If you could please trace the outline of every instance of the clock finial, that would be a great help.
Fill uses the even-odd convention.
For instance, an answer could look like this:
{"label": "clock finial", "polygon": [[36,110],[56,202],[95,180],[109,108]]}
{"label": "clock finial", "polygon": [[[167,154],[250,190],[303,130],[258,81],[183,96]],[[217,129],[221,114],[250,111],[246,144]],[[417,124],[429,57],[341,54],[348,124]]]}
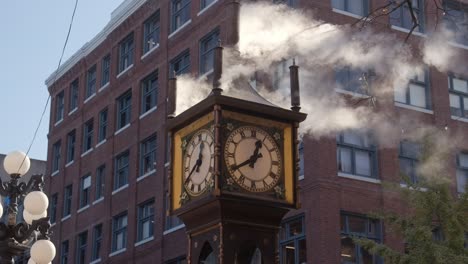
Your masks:
{"label": "clock finial", "polygon": [[216,48],[214,50],[214,54],[213,75],[213,86],[212,93],[215,95],[220,95],[223,90],[221,88],[221,84],[220,80],[222,75],[222,64],[223,48],[221,45],[221,40],[218,40],[218,44]]}
{"label": "clock finial", "polygon": [[291,110],[297,112],[301,109],[300,104],[300,94],[299,85],[298,68],[299,68],[296,64],[295,59],[293,59],[293,63],[294,64],[289,67],[290,71],[290,79],[291,99]]}

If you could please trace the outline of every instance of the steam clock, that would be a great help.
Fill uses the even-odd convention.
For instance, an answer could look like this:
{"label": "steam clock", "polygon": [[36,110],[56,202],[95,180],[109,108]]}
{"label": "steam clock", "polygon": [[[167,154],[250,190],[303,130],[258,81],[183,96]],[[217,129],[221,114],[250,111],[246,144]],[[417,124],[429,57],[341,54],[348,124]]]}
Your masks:
{"label": "steam clock", "polygon": [[[220,86],[222,47],[215,49],[214,88],[211,94],[204,100],[177,116],[169,120],[168,125],[172,140],[172,157],[170,182],[171,200],[171,213],[177,215],[185,224],[189,241],[187,258],[191,264],[205,263],[234,264],[255,263],[279,263],[278,248],[278,233],[282,217],[291,209],[298,207],[297,192],[298,157],[297,146],[297,130],[299,123],[305,119],[307,115],[300,113],[298,90],[297,66],[291,66],[292,110],[283,109],[269,103],[253,91],[247,100],[222,95]],[[175,81],[171,80],[169,90],[175,91]]]}

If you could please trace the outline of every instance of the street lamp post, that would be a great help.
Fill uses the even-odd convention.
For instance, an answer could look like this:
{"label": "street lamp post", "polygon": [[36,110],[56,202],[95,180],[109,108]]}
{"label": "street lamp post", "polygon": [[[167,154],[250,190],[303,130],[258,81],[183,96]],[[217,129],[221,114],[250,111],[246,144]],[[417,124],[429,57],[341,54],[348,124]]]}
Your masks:
{"label": "street lamp post", "polygon": [[[29,249],[31,257],[28,264],[49,264],[55,256],[56,250],[52,242],[50,242],[50,234],[49,230],[51,225],[47,216],[48,198],[42,191],[44,183],[43,175],[32,175],[28,183],[18,181],[21,177],[28,172],[30,165],[30,160],[23,152],[15,151],[8,154],[4,160],[4,166],[5,170],[10,176],[10,182],[2,182],[0,178],[0,195],[10,198],[7,211],[8,216],[7,223],[0,223],[0,264],[14,264],[14,256],[19,256]],[[24,206],[23,217],[26,222],[17,223],[16,218],[18,211],[18,205],[22,199]],[[0,203],[0,218],[3,214],[3,208]],[[34,241],[31,247],[27,244]]]}

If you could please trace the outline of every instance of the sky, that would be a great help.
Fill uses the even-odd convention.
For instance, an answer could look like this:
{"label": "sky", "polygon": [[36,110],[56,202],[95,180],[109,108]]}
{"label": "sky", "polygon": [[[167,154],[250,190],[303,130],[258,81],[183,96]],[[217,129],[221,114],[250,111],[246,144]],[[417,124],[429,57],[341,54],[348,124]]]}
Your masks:
{"label": "sky", "polygon": [[[32,141],[33,137],[49,95],[44,82],[57,68],[73,11],[75,0],[16,0],[14,1],[4,1],[0,9],[0,33],[1,37],[0,46],[2,61],[0,65],[0,99],[0,116],[2,123],[0,131],[0,154],[6,154],[15,150],[26,152]],[[110,19],[111,12],[121,4],[124,0],[79,0],[71,32],[62,63],[64,62],[85,44],[101,31]],[[47,160],[47,136],[49,125],[50,101],[28,156],[32,159]]]}

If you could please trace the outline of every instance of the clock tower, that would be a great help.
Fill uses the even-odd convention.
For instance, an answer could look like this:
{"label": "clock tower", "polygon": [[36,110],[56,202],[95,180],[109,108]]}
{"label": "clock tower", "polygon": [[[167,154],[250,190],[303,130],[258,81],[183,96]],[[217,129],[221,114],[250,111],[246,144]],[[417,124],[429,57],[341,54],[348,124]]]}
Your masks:
{"label": "clock tower", "polygon": [[[278,244],[278,233],[282,218],[290,209],[298,208],[297,189],[298,162],[297,139],[297,131],[299,123],[306,119],[306,114],[299,112],[298,66],[290,66],[291,78],[292,110],[284,109],[271,104],[257,94],[246,81],[237,82],[241,89],[251,90],[248,98],[243,99],[222,95],[219,81],[221,76],[222,47],[216,47],[215,52],[213,91],[207,98],[177,116],[173,116],[175,102],[170,102],[168,111],[171,113],[168,127],[172,140],[172,150],[170,180],[171,204],[170,212],[180,218],[185,224],[189,242],[187,257],[188,263],[244,264],[279,263]],[[175,91],[176,81],[172,79],[169,86],[170,92]]]}

